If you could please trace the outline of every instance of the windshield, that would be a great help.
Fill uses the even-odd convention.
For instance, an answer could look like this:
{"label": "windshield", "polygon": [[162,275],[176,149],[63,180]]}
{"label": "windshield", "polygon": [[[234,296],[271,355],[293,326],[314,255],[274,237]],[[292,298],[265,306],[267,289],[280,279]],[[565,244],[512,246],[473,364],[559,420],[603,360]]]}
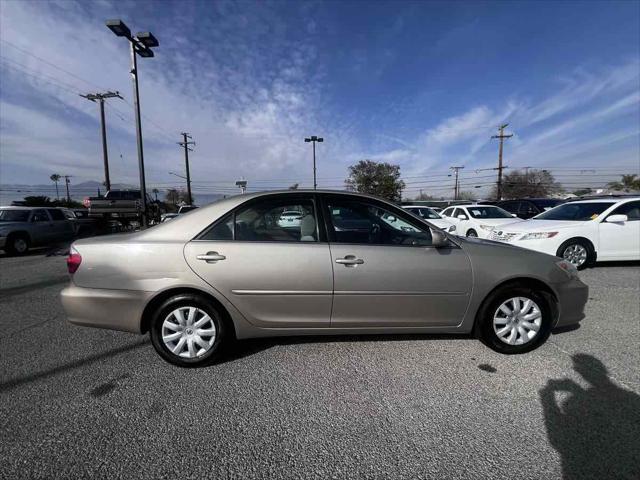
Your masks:
{"label": "windshield", "polygon": [[441,216],[431,208],[426,207],[414,208],[416,207],[406,209],[415,214],[416,214],[422,218],[431,219],[441,219]]}
{"label": "windshield", "polygon": [[534,219],[552,220],[583,221],[594,220],[604,211],[614,204],[606,201],[601,203],[569,203],[558,206],[552,209],[540,214],[533,218]]}
{"label": "windshield", "polygon": [[482,219],[491,219],[508,218],[512,218],[512,215],[506,211],[498,207],[493,207],[483,206],[477,207],[468,207],[467,209],[473,218]]}
{"label": "windshield", "polygon": [[28,221],[29,216],[30,212],[29,210],[12,210],[6,209],[4,210],[0,210],[0,222],[24,222]]}

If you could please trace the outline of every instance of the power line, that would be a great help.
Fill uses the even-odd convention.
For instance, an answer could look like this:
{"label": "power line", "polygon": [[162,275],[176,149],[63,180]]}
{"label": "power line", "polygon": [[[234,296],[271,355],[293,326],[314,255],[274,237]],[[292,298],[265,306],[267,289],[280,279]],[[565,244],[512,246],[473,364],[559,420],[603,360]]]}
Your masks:
{"label": "power line", "polygon": [[60,66],[46,60],[31,52],[16,45],[9,41],[0,38],[0,42],[4,43],[19,51],[24,54],[28,55],[56,69],[90,85],[100,90],[106,90],[105,88],[97,85],[96,84],[62,68]]}

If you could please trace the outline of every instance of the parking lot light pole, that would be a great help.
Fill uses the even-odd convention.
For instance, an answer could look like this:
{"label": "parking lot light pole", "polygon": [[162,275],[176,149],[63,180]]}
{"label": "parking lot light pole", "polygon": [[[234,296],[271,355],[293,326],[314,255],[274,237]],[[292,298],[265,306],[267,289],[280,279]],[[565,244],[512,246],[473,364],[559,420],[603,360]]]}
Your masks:
{"label": "parking lot light pole", "polygon": [[130,42],[131,64],[131,72],[133,86],[134,100],[134,107],[136,126],[136,133],[140,183],[142,228],[148,227],[148,218],[146,194],[146,187],[144,165],[141,122],[138,79],[137,60],[137,54],[144,58],[150,58],[155,55],[151,49],[159,45],[158,41],[151,32],[140,32],[135,36],[131,36],[131,31],[122,20],[115,19],[106,21],[106,26],[117,36],[124,37]]}
{"label": "parking lot light pole", "polygon": [[317,189],[316,166],[316,142],[320,142],[320,143],[324,141],[322,137],[312,136],[311,136],[304,139],[306,143],[312,142],[313,146],[313,164],[314,190]]}

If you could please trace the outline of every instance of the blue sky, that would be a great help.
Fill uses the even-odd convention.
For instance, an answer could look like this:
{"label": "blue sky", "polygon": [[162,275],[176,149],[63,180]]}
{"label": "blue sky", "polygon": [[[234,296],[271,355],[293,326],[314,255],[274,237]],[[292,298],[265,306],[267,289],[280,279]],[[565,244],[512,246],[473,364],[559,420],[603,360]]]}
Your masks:
{"label": "blue sky", "polygon": [[451,165],[464,165],[463,188],[478,184],[486,191],[494,173],[474,171],[495,166],[498,146],[491,138],[500,123],[509,122],[514,137],[505,144],[505,163],[511,167],[526,166],[555,169],[568,187],[601,182],[622,171],[637,172],[640,168],[640,2],[505,2],[192,2],[44,2],[0,1],[0,183],[47,183],[51,172],[74,174],[74,182],[103,179],[97,106],[76,95],[103,89],[120,90],[127,102],[110,100],[107,114],[112,182],[137,183],[137,172],[127,45],[103,26],[107,18],[121,18],[135,31],[151,29],[161,42],[154,59],[140,59],[141,90],[148,184],[175,187],[182,181],[167,172],[183,172],[179,132],[190,131],[198,145],[192,157],[192,175],[199,191],[235,193],[234,180],[244,176],[252,189],[312,184],[310,148],[302,139],[314,133],[326,139],[318,149],[319,186],[340,187],[350,164],[364,158],[398,163],[409,184],[408,196],[422,190],[441,195],[449,194],[446,172]]}

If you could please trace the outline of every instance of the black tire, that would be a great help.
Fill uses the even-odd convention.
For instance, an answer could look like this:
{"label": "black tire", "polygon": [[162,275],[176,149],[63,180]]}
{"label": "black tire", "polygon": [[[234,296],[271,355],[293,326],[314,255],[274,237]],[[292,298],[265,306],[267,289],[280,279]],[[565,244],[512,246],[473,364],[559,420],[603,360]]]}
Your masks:
{"label": "black tire", "polygon": [[[218,358],[222,351],[222,347],[225,341],[226,331],[222,315],[205,297],[195,294],[181,294],[172,297],[163,302],[156,310],[152,317],[150,328],[150,336],[152,344],[159,355],[168,362],[181,367],[189,368],[200,367],[209,365]],[[210,349],[200,356],[192,358],[181,357],[173,353],[165,344],[162,338],[162,332],[163,322],[172,312],[181,307],[195,307],[203,311],[211,318],[216,330],[215,340]]]}
{"label": "black tire", "polygon": [[592,243],[584,239],[578,238],[566,240],[558,249],[555,255],[561,258],[565,258],[564,256],[566,251],[572,247],[576,246],[580,246],[586,250],[586,257],[585,261],[581,265],[577,265],[574,263],[578,270],[582,270],[589,267],[594,265],[596,260],[596,253]]}
{"label": "black tire", "polygon": [[[554,319],[554,315],[547,295],[525,286],[514,284],[501,287],[490,294],[478,313],[477,320],[479,322],[478,329],[481,341],[495,351],[505,354],[519,354],[528,352],[537,348],[545,342],[551,333]],[[541,324],[537,333],[531,340],[521,345],[509,345],[499,338],[494,329],[493,320],[494,315],[502,303],[513,297],[525,297],[534,301],[540,309],[542,315]]]}
{"label": "black tire", "polygon": [[29,249],[30,245],[29,237],[25,234],[18,233],[16,234],[12,234],[7,238],[5,248],[6,252],[12,255],[23,255],[27,253]]}
{"label": "black tire", "polygon": [[473,229],[469,229],[466,233],[466,236],[469,237],[477,238],[478,236],[477,232]]}

